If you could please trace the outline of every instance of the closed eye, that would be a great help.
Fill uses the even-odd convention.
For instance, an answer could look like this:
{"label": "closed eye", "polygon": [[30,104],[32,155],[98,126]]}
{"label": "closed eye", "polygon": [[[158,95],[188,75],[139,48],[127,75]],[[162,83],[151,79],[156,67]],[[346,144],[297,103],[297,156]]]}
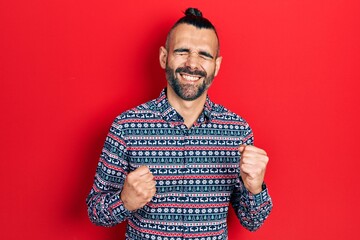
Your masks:
{"label": "closed eye", "polygon": [[179,49],[175,49],[174,52],[176,54],[180,55],[189,54],[190,52],[190,50],[185,48],[177,48]]}
{"label": "closed eye", "polygon": [[[192,53],[189,49],[185,48],[177,48],[179,49],[175,49],[174,52],[176,55],[185,56],[186,56]],[[206,60],[211,60],[215,58],[209,53],[205,51],[198,51],[200,52],[195,52],[197,55]]]}
{"label": "closed eye", "polygon": [[200,50],[199,55],[206,59],[214,59],[214,58],[210,53],[203,51],[201,51]]}

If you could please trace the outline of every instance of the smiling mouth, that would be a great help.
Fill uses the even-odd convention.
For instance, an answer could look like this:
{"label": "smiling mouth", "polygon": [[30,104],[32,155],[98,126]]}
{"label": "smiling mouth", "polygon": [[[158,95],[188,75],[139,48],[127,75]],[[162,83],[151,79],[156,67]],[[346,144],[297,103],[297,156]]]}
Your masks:
{"label": "smiling mouth", "polygon": [[193,81],[191,82],[197,81],[201,79],[201,76],[193,75],[186,74],[184,73],[180,73],[180,76],[187,81]]}

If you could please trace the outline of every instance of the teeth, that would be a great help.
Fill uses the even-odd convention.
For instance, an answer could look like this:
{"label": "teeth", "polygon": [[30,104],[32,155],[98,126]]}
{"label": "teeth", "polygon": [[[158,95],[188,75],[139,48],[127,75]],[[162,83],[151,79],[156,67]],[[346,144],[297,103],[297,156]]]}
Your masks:
{"label": "teeth", "polygon": [[189,81],[194,81],[199,79],[199,77],[192,76],[188,75],[182,75],[183,78]]}

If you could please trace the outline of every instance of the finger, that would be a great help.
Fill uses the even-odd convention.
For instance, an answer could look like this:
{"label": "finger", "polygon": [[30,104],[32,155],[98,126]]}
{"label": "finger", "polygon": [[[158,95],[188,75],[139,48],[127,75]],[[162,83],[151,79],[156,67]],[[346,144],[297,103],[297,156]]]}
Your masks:
{"label": "finger", "polygon": [[247,165],[245,165],[240,168],[240,173],[248,175],[247,176],[247,178],[251,179],[255,179],[259,175],[258,171],[251,166]]}
{"label": "finger", "polygon": [[263,155],[267,155],[267,153],[263,149],[256,147],[252,145],[241,145],[239,149],[240,150],[241,146],[244,146],[243,151],[241,151],[239,152],[249,151],[259,153]]}
{"label": "finger", "polygon": [[260,153],[251,151],[245,151],[241,156],[240,162],[251,163],[266,162],[264,163],[268,162],[269,158],[267,155],[264,155]]}
{"label": "finger", "polygon": [[257,164],[240,164],[240,171],[242,171],[248,174],[261,175],[263,175],[265,173],[266,169],[266,163],[260,162]]}
{"label": "finger", "polygon": [[149,191],[152,197],[153,196],[156,194],[156,187],[154,186],[153,188],[149,189]]}
{"label": "finger", "polygon": [[239,166],[240,168],[240,169],[245,167],[247,168],[260,169],[258,170],[266,169],[267,163],[264,161],[259,161],[255,163],[253,162],[255,161],[249,161],[247,162],[241,161]]}
{"label": "finger", "polygon": [[137,168],[137,169],[133,171],[133,174],[136,174],[136,176],[142,176],[147,174],[151,172],[150,171],[148,167],[144,165],[141,166]]}
{"label": "finger", "polygon": [[246,147],[246,145],[240,145],[239,148],[240,153],[243,153]]}
{"label": "finger", "polygon": [[156,188],[155,187],[151,193],[153,197],[156,193]]}
{"label": "finger", "polygon": [[152,181],[151,184],[154,189],[156,189],[156,181]]}
{"label": "finger", "polygon": [[140,175],[138,179],[143,182],[150,182],[154,181],[154,176],[150,173],[146,174],[141,176]]}
{"label": "finger", "polygon": [[262,161],[260,160],[259,159],[259,154],[256,154],[252,152],[248,152],[248,151],[243,153],[240,160],[240,164],[255,164],[259,161]]}
{"label": "finger", "polygon": [[156,182],[154,181],[145,183],[143,183],[138,187],[144,190],[151,190],[156,189]]}
{"label": "finger", "polygon": [[265,166],[261,164],[260,166],[260,164],[256,165],[246,164],[242,164],[240,167],[240,171],[243,171],[247,173],[252,173],[259,174],[267,168]]}
{"label": "finger", "polygon": [[247,175],[250,171],[251,167],[251,165],[245,164],[241,164],[240,167],[240,172],[247,173]]}

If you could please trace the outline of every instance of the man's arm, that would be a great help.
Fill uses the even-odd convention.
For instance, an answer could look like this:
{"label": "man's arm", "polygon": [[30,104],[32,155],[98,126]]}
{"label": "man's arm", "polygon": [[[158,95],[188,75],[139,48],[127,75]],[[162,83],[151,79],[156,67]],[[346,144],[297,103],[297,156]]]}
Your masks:
{"label": "man's arm", "polygon": [[263,186],[263,190],[257,194],[253,194],[246,189],[243,182],[239,176],[236,186],[231,198],[231,202],[236,214],[242,225],[250,231],[254,231],[258,229],[264,222],[270,213],[273,207],[271,198],[264,183]]}
{"label": "man's arm", "polygon": [[239,146],[239,151],[241,156],[239,166],[239,175],[231,198],[231,202],[238,217],[242,225],[250,231],[255,231],[260,227],[268,216],[272,208],[272,202],[267,189],[264,183],[264,180],[266,168],[269,159],[265,151],[257,147],[253,146],[253,134],[248,124],[246,134],[243,139],[244,145]]}
{"label": "man's arm", "polygon": [[103,226],[113,226],[123,221],[128,217],[131,216],[131,212],[126,209],[120,197],[120,194],[128,172],[128,165],[125,140],[123,138],[121,129],[120,129],[116,119],[113,123],[107,136],[98,164],[92,188],[86,200],[88,207],[88,212],[90,220],[95,224]]}
{"label": "man's arm", "polygon": [[121,125],[118,124],[118,118],[113,123],[107,136],[99,161],[95,177],[93,186],[87,199],[88,213],[91,221],[96,224],[103,226],[113,226],[125,220],[131,216],[131,212],[140,208],[150,201],[156,192],[156,183],[152,174],[147,166],[141,166],[131,172],[129,170],[129,158],[127,154],[127,147],[122,132]]}

